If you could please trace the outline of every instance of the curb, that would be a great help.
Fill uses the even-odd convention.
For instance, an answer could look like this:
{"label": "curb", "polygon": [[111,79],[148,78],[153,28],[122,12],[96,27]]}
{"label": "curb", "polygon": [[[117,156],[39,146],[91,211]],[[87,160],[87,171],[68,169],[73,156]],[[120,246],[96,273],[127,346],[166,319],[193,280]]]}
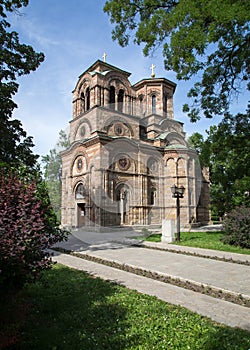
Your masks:
{"label": "curb", "polygon": [[122,264],[116,261],[106,259],[93,256],[89,254],[83,253],[77,253],[73,251],[58,247],[54,247],[53,250],[59,252],[77,257],[86,260],[91,261],[118,269],[138,275],[153,279],[162,282],[167,283],[186,289],[194,291],[199,293],[208,295],[217,299],[221,299],[230,302],[246,307],[250,307],[250,299],[248,295],[245,295],[220,288],[201,283],[194,281],[171,275],[161,273],[140,268],[133,265],[126,264]]}
{"label": "curb", "polygon": [[[184,249],[189,247],[184,246],[180,246],[184,248],[182,249],[178,249],[176,245],[175,248],[170,247],[172,246],[167,247],[157,246],[156,243],[151,242],[147,242],[143,240],[130,239],[126,239],[122,240],[112,240],[112,243],[117,243],[127,245],[140,247],[154,250],[165,251],[173,253],[187,255],[204,258],[211,259],[219,261],[223,261],[229,263],[241,264],[242,265],[250,266],[250,261],[247,259],[243,260],[239,260],[233,257],[228,258],[224,256],[222,257],[215,255],[209,255],[204,252],[203,254],[202,249],[204,248],[196,248],[201,252],[196,252],[188,250],[189,249],[185,250]],[[221,251],[217,251],[222,254],[228,252]],[[244,254],[241,254],[242,257],[244,257]],[[210,249],[204,249],[206,251]],[[246,255],[247,258],[250,255]],[[236,253],[231,253],[234,254],[238,254]]]}

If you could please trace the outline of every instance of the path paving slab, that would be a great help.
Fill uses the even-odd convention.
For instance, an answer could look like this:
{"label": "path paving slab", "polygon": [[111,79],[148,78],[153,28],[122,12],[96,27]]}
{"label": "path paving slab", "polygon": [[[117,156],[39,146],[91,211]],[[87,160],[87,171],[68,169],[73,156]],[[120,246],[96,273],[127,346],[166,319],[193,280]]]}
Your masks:
{"label": "path paving slab", "polygon": [[[94,257],[123,264],[129,265],[161,274],[199,284],[207,285],[217,289],[243,295],[243,296],[250,299],[250,266],[230,262],[218,261],[217,257],[237,261],[245,262],[250,261],[250,255],[237,254],[169,244],[165,243],[139,242],[134,239],[139,232],[126,232],[98,233],[77,231],[70,237],[68,242],[62,242],[58,244],[63,248]],[[108,280],[112,280],[125,286],[143,293],[156,296],[160,299],[174,304],[183,306],[202,315],[207,316],[216,321],[234,327],[250,330],[250,308],[238,305],[189,290],[154,280],[76,257],[56,252],[53,259],[61,263],[87,272]],[[170,248],[176,252],[166,251]],[[158,247],[163,250],[154,249]],[[203,257],[194,256],[198,254]]]}
{"label": "path paving slab", "polygon": [[[217,258],[236,261],[244,263],[249,263],[250,265],[250,255],[248,254],[241,254],[221,251],[209,249],[191,247],[165,243],[163,242],[149,242],[143,241],[142,245],[149,248],[162,249],[191,254],[207,257],[213,258]],[[130,239],[130,244],[132,244],[132,242]]]}
{"label": "path paving slab", "polygon": [[[53,260],[57,262],[79,270],[85,271],[92,275],[97,276],[103,279],[113,281],[134,290],[143,293],[154,296],[169,303],[185,307],[192,311],[208,317],[217,322],[233,327],[238,327],[250,331],[250,312],[249,308],[231,303],[202,294],[164,283],[123,271],[107,266],[58,252],[54,252]],[[128,253],[125,249],[123,253]],[[157,262],[153,262],[155,267]],[[113,253],[118,251],[116,248]]]}
{"label": "path paving slab", "polygon": [[149,249],[141,247],[126,246],[116,243],[103,243],[105,244],[94,245],[82,251],[83,254],[87,254],[91,256],[116,262],[120,264],[124,264],[154,272],[161,275],[165,275],[199,284],[207,285],[220,290],[241,294],[250,299],[250,267],[245,265],[231,263],[204,258],[188,255],[172,253],[172,252]]}

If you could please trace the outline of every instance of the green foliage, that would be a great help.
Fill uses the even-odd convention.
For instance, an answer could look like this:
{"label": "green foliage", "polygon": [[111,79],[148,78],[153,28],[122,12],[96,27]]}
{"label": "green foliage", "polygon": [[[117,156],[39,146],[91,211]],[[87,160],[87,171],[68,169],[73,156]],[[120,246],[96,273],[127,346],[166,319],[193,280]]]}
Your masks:
{"label": "green foliage", "polygon": [[0,24],[0,76],[0,122],[1,126],[0,133],[0,165],[6,164],[18,167],[23,164],[32,167],[35,165],[37,158],[30,149],[33,145],[32,138],[27,136],[21,125],[20,121],[11,119],[13,111],[17,106],[13,99],[18,90],[18,85],[16,81],[17,77],[28,74],[36,69],[44,59],[43,53],[36,53],[31,46],[20,43],[18,33],[10,30],[10,24],[6,20],[8,12],[13,12],[18,13],[18,9],[28,5],[28,0],[2,0],[0,6],[0,13],[1,17]]}
{"label": "green foliage", "polygon": [[[206,318],[178,306],[171,305],[155,298],[125,288],[116,284],[92,277],[83,272],[56,265],[53,269],[44,273],[41,281],[26,287],[19,297],[19,303],[24,305],[25,313],[25,320],[16,317],[15,322],[14,335],[18,334],[18,324],[21,331],[20,336],[15,338],[15,347],[21,350],[39,349],[96,349],[100,350],[131,349],[166,349],[170,350],[183,349],[244,350],[249,348],[250,344],[249,332],[220,325]],[[19,307],[15,304],[15,310]],[[3,305],[5,310],[7,306]]]}
{"label": "green foliage", "polygon": [[215,250],[228,252],[242,254],[250,254],[250,249],[247,249],[230,245],[222,242],[221,239],[223,235],[222,231],[219,231],[215,232],[185,232],[181,233],[181,242],[174,242],[174,244],[193,247],[208,249],[212,249]]}
{"label": "green foliage", "polygon": [[62,187],[61,178],[62,168],[62,164],[60,152],[70,146],[69,135],[65,132],[62,129],[59,134],[59,140],[57,143],[55,148],[51,150],[48,155],[42,157],[42,161],[44,165],[44,175],[45,181],[47,185],[48,191],[50,196],[51,204],[57,216],[58,223],[61,221],[61,198],[62,190],[61,185]]}
{"label": "green foliage", "polygon": [[215,211],[221,216],[225,213],[230,211],[235,207],[242,204],[249,205],[250,203],[250,198],[247,194],[249,190],[250,184],[250,140],[249,109],[246,114],[239,114],[234,117],[227,115],[217,127],[211,127],[210,129],[208,138],[206,142],[210,144],[211,155],[210,160],[211,188],[211,193],[212,205]]}
{"label": "green foliage", "polygon": [[250,207],[241,206],[236,208],[229,213],[224,220],[223,225],[223,234],[222,241],[228,244],[250,249]]}
{"label": "green foliage", "polygon": [[161,46],[165,63],[165,68],[177,72],[177,79],[187,80],[196,75],[197,81],[188,93],[188,97],[192,98],[192,106],[184,105],[183,110],[187,112],[192,121],[199,120],[201,110],[207,118],[227,112],[232,99],[240,94],[240,88],[249,78],[249,35],[250,5],[249,1],[235,0],[202,0],[198,1],[188,0],[177,1],[173,0],[125,0],[121,1],[113,0],[107,0],[103,9],[110,17],[111,22],[116,24],[111,37],[122,46],[128,45],[130,36],[134,33],[134,42],[139,45],[144,44],[143,54],[148,55],[155,49]]}
{"label": "green foliage", "polygon": [[[223,233],[221,231],[211,232],[189,232],[181,232],[181,242],[176,241],[172,244],[178,245],[200,248],[217,250],[222,251],[234,253],[245,254],[250,254],[250,249],[242,248],[239,246],[233,246],[222,242]],[[157,242],[161,242],[161,234],[154,234],[147,238],[146,241]],[[142,239],[139,236],[138,239]]]}
{"label": "green foliage", "polygon": [[198,154],[200,162],[202,166],[209,166],[211,184],[210,188],[211,208],[214,216],[222,217],[226,213],[230,211],[235,207],[243,204],[249,207],[250,203],[249,189],[250,185],[250,126],[249,122],[250,114],[249,108],[245,114],[237,114],[235,117],[229,114],[225,115],[222,121],[216,126],[212,126],[208,132],[208,136],[205,141],[203,136],[197,133],[193,134],[189,139],[189,143],[192,143]]}
{"label": "green foliage", "polygon": [[49,199],[43,182],[38,179],[18,176],[11,172],[3,172],[1,169],[0,174],[0,283],[1,287],[17,287],[22,286],[25,282],[35,279],[43,269],[47,269],[51,265],[50,254],[47,250],[55,243],[66,239],[66,233],[56,226],[56,220],[49,202]]}
{"label": "green foliage", "polygon": [[190,147],[194,148],[196,152],[197,153],[201,168],[206,167],[208,167],[210,163],[210,144],[206,143],[203,136],[197,132],[193,133],[188,139],[188,143]]}
{"label": "green foliage", "polygon": [[52,265],[47,250],[52,244],[65,238],[65,232],[61,231],[56,224],[56,218],[50,203],[46,186],[41,177],[36,155],[32,153],[33,142],[31,137],[27,137],[27,133],[23,129],[20,121],[12,119],[12,113],[17,106],[13,99],[14,95],[18,92],[18,85],[16,81],[19,76],[28,74],[36,69],[44,59],[44,54],[36,53],[31,46],[20,43],[18,33],[10,30],[11,25],[7,21],[8,13],[14,11],[17,15],[20,8],[28,5],[29,0],[0,0],[0,7],[0,86],[0,194],[0,282],[2,286],[13,284],[15,287],[35,278],[40,271]]}

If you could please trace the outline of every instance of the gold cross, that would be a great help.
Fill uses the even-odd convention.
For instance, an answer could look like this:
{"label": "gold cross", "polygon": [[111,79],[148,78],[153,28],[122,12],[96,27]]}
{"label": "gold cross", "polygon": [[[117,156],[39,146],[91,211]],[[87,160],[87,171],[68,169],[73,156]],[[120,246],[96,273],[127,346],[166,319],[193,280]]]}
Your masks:
{"label": "gold cross", "polygon": [[106,63],[106,59],[107,55],[105,51],[102,57],[104,62]]}
{"label": "gold cross", "polygon": [[155,70],[156,66],[152,63],[151,67],[150,68],[152,72],[151,75],[152,78],[156,77],[155,76],[154,68]]}

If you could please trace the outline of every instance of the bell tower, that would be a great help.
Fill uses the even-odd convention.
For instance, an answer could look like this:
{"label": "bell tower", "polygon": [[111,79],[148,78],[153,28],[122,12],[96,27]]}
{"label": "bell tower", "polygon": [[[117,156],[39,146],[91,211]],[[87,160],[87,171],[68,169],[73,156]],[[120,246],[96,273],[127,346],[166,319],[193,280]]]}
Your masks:
{"label": "bell tower", "polygon": [[173,96],[176,88],[176,84],[164,78],[158,78],[152,77],[148,79],[144,79],[132,86],[136,92],[136,96],[141,110],[144,116],[152,114],[157,114],[170,119],[174,119],[173,102]]}

